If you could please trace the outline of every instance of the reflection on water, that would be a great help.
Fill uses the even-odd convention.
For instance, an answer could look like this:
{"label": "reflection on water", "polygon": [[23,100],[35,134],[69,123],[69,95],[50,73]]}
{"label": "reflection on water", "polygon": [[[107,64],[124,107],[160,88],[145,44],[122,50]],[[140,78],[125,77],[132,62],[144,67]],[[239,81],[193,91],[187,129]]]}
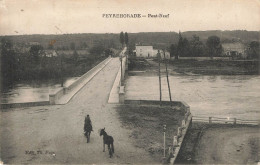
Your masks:
{"label": "reflection on water", "polygon": [[[1,97],[1,103],[18,103],[29,102],[48,101],[49,99],[49,94],[61,87],[60,83],[56,80],[51,80],[47,81],[36,81],[24,82],[14,85],[13,87],[2,92]],[[76,80],[79,78],[77,77],[72,77],[74,78],[69,78],[64,82],[64,86],[67,86],[71,84]]]}
{"label": "reflection on water", "polygon": [[[184,101],[190,105],[192,114],[195,115],[216,116],[223,117],[235,117],[247,119],[260,119],[260,76],[248,76],[243,75],[239,76],[178,76],[170,77],[171,91],[173,100]],[[158,77],[146,77],[130,76],[127,81],[126,94],[127,99],[142,99],[159,100],[159,83]],[[162,80],[162,100],[169,100],[167,84],[165,76]]]}

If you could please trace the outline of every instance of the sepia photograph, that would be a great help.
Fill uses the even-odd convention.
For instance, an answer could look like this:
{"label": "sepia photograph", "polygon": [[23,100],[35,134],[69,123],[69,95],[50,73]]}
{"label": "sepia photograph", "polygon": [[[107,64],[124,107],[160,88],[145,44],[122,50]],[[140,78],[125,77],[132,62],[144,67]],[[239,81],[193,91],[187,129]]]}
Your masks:
{"label": "sepia photograph", "polygon": [[0,165],[9,164],[173,164],[251,164],[260,165],[260,17],[260,0],[108,0],[0,0],[0,132]]}

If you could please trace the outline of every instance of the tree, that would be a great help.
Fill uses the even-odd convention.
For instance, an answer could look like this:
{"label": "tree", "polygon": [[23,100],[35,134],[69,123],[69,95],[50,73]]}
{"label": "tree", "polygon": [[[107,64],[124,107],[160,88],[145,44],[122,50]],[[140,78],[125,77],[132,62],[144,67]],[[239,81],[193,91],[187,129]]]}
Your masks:
{"label": "tree", "polygon": [[73,59],[75,66],[77,64],[78,58],[79,56],[76,50],[74,50],[73,55]]}
{"label": "tree", "polygon": [[216,36],[211,36],[209,37],[208,38],[206,43],[209,53],[210,57],[213,59],[214,56],[220,56],[223,50],[222,47],[220,40],[220,38]]}
{"label": "tree", "polygon": [[70,44],[70,48],[71,50],[75,50],[76,46],[74,42],[73,42],[71,43]]}
{"label": "tree", "polygon": [[120,34],[120,43],[122,44],[122,48],[125,42],[125,39],[124,34],[122,31]]}
{"label": "tree", "polygon": [[32,45],[30,49],[29,54],[30,59],[33,63],[38,64],[40,59],[40,54],[43,49],[44,48],[40,45]]}
{"label": "tree", "polygon": [[53,44],[48,44],[48,49],[53,50],[54,48]]}
{"label": "tree", "polygon": [[112,51],[108,48],[106,49],[105,49],[104,53],[105,51],[105,56],[107,56],[107,57],[112,54]]}
{"label": "tree", "polygon": [[81,42],[80,45],[81,49],[86,49],[88,46],[86,42]]}
{"label": "tree", "polygon": [[179,34],[179,39],[178,43],[177,48],[178,55],[176,56],[180,56],[183,52],[183,39],[180,31]]}
{"label": "tree", "polygon": [[199,36],[193,35],[193,37],[190,42],[191,54],[194,58],[195,57],[204,56],[205,48],[204,44],[201,42]]}
{"label": "tree", "polygon": [[248,55],[249,58],[254,59],[259,59],[260,53],[260,49],[259,42],[257,41],[252,41],[251,43],[250,41],[249,47],[247,51]]}
{"label": "tree", "polygon": [[187,56],[191,56],[190,44],[188,40],[185,38],[183,40],[183,45],[182,43],[183,48],[182,52],[182,56],[187,57]]}
{"label": "tree", "polygon": [[98,44],[94,46],[90,49],[90,54],[94,56],[95,58],[96,56],[97,55],[101,55],[104,51],[105,49],[103,45],[99,44]]}
{"label": "tree", "polygon": [[190,46],[189,42],[185,37],[184,39],[179,31],[179,39],[177,47],[178,56],[190,56]]}
{"label": "tree", "polygon": [[125,32],[125,36],[124,40],[126,45],[128,45],[128,34],[129,33]]}
{"label": "tree", "polygon": [[[18,67],[16,55],[15,51],[14,51],[12,42],[10,40],[3,38],[1,41],[1,79],[3,84],[7,84],[9,85],[13,83],[16,80],[17,76],[17,71]],[[1,86],[3,87],[2,84]]]}
{"label": "tree", "polygon": [[175,59],[178,59],[178,55],[177,46],[173,44],[171,44],[170,49],[170,55],[171,57],[175,57]]}

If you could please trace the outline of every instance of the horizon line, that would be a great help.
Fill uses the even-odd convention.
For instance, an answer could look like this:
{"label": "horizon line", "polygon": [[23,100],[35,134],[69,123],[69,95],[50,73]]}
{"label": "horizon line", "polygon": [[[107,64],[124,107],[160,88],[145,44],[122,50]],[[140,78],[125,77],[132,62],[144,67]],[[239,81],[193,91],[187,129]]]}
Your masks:
{"label": "horizon line", "polygon": [[127,32],[128,34],[143,33],[167,33],[171,32],[173,33],[177,33],[182,32],[180,33],[191,32],[199,32],[216,31],[222,31],[220,32],[227,31],[241,31],[256,32],[260,32],[260,30],[254,30],[238,29],[236,30],[198,30],[182,31],[177,32],[175,31],[156,31],[140,32],[133,32],[121,31],[117,33],[111,32],[85,32],[81,33],[83,32],[75,33],[63,33],[59,34],[55,33],[40,33],[24,34],[8,34],[4,35],[0,34],[0,37],[11,36],[15,36],[36,35],[63,35],[80,34],[120,34],[122,32]]}

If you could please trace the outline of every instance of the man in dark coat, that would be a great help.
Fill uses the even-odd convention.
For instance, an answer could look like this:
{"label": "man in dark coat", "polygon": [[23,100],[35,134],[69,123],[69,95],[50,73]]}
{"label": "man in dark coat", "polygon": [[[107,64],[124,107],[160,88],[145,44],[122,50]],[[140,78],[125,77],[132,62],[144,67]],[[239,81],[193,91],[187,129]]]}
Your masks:
{"label": "man in dark coat", "polygon": [[84,129],[84,130],[86,133],[88,128],[90,130],[93,131],[92,127],[92,123],[90,118],[88,114],[85,118]]}

